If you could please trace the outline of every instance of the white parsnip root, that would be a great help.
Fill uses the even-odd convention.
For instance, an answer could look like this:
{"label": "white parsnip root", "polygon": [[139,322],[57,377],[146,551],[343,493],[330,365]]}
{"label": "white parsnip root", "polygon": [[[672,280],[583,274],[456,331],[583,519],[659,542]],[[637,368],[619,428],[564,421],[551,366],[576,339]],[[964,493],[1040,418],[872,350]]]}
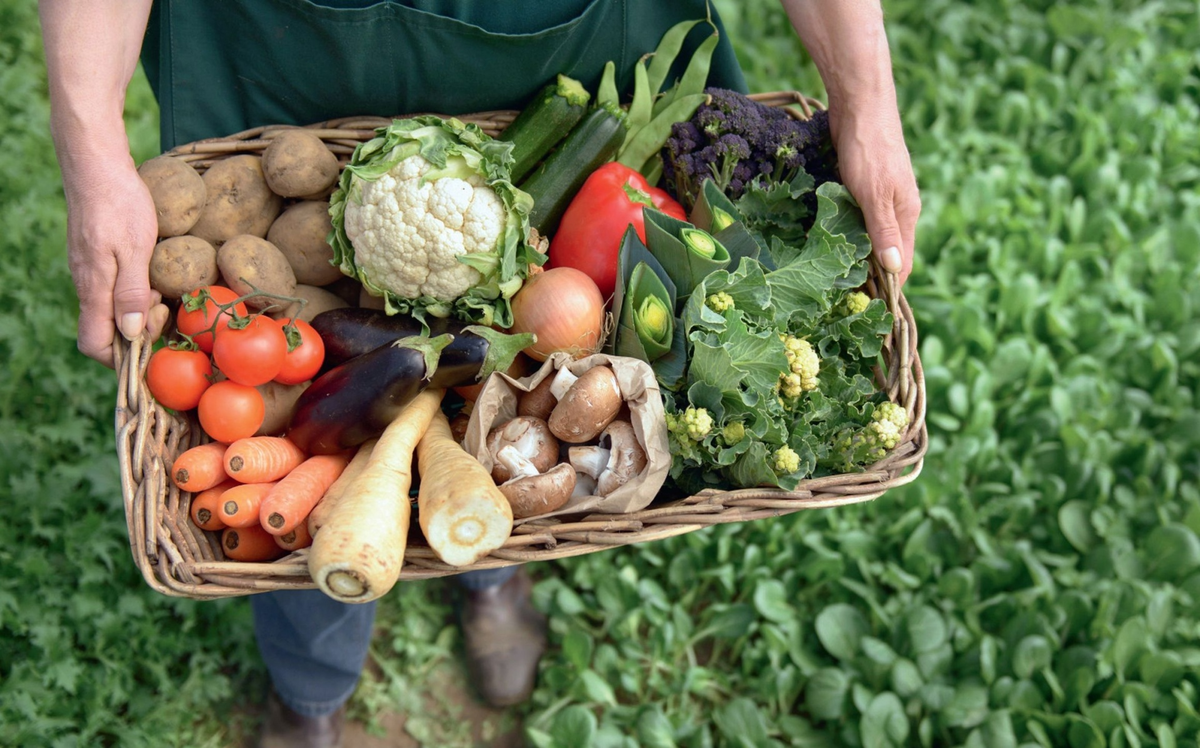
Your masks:
{"label": "white parsnip root", "polygon": [[365,468],[346,488],[342,496],[331,509],[314,540],[308,559],[310,574],[320,589],[332,598],[349,603],[364,603],[381,597],[395,585],[402,567],[411,517],[411,506],[408,497],[413,477],[413,453],[435,414],[439,414],[444,390],[426,389],[409,403],[378,439]]}
{"label": "white parsnip root", "polygon": [[446,418],[440,411],[434,417],[417,448],[418,466],[421,478],[418,500],[420,524],[427,542],[444,562],[453,566],[470,565],[502,545],[512,535],[513,513],[508,500],[495,485],[489,472],[473,457],[454,441]]}

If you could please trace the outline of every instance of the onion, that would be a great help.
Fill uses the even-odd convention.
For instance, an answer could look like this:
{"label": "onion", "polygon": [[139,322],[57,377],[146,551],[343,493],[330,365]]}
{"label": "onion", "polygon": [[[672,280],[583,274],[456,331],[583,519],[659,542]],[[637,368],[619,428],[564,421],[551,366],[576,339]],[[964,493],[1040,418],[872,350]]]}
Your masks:
{"label": "onion", "polygon": [[576,356],[586,355],[596,352],[600,346],[605,313],[604,301],[596,284],[586,273],[570,267],[558,267],[533,275],[511,301],[514,322],[511,329],[512,333],[530,332],[536,335],[538,341],[523,351],[537,361],[545,361],[551,353],[564,351]]}

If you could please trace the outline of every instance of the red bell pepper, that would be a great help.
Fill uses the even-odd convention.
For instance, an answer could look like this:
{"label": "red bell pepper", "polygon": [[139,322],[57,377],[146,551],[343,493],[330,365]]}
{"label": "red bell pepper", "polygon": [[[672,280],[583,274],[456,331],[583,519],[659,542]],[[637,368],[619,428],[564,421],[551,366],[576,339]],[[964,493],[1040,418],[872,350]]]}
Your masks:
{"label": "red bell pepper", "polygon": [[639,172],[614,161],[600,167],[590,175],[568,206],[550,243],[547,267],[573,267],[585,273],[595,281],[604,299],[608,299],[615,290],[618,256],[623,236],[631,223],[640,239],[645,242],[643,208],[648,205],[680,220],[687,220],[684,208],[665,191],[651,186]]}

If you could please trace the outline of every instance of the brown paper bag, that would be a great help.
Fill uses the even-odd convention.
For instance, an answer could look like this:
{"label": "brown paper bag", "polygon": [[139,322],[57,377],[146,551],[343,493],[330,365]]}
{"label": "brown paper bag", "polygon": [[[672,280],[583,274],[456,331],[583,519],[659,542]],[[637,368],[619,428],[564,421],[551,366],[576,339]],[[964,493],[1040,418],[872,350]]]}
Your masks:
{"label": "brown paper bag", "polygon": [[565,354],[554,354],[532,375],[516,380],[500,371],[488,378],[472,409],[463,447],[490,472],[494,463],[486,447],[487,436],[492,429],[516,417],[518,396],[532,390],[547,377],[551,377],[564,365],[577,377],[597,365],[608,364],[614,371],[622,394],[629,408],[632,428],[647,457],[647,464],[643,472],[605,497],[591,496],[573,498],[558,510],[519,520],[515,524],[546,517],[584,512],[623,513],[638,511],[652,502],[666,480],[672,461],[661,394],[652,368],[645,362],[635,358],[595,354],[575,361]]}

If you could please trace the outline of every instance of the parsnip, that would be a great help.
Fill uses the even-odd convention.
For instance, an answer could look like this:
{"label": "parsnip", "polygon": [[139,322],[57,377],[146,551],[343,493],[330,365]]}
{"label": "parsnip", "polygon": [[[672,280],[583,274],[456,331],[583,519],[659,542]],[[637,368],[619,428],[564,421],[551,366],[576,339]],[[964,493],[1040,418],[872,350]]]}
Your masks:
{"label": "parsnip", "polygon": [[401,572],[411,518],[411,508],[408,496],[412,481],[413,453],[435,414],[439,413],[444,390],[426,389],[409,403],[379,437],[366,466],[330,511],[314,540],[308,559],[310,573],[319,588],[332,598],[349,603],[363,603],[379,598],[393,587]]}
{"label": "parsnip", "polygon": [[465,566],[473,563],[502,545],[512,533],[513,515],[509,502],[497,487],[488,471],[453,439],[447,418],[439,411],[434,417],[417,448],[418,466],[421,478],[418,500],[420,524],[427,542],[444,562],[453,566]]}
{"label": "parsnip", "polygon": [[360,446],[343,472],[309,514],[307,521],[309,534],[315,537],[319,529],[324,525],[329,514],[344,494],[346,489],[366,467],[377,440],[372,439]]}

